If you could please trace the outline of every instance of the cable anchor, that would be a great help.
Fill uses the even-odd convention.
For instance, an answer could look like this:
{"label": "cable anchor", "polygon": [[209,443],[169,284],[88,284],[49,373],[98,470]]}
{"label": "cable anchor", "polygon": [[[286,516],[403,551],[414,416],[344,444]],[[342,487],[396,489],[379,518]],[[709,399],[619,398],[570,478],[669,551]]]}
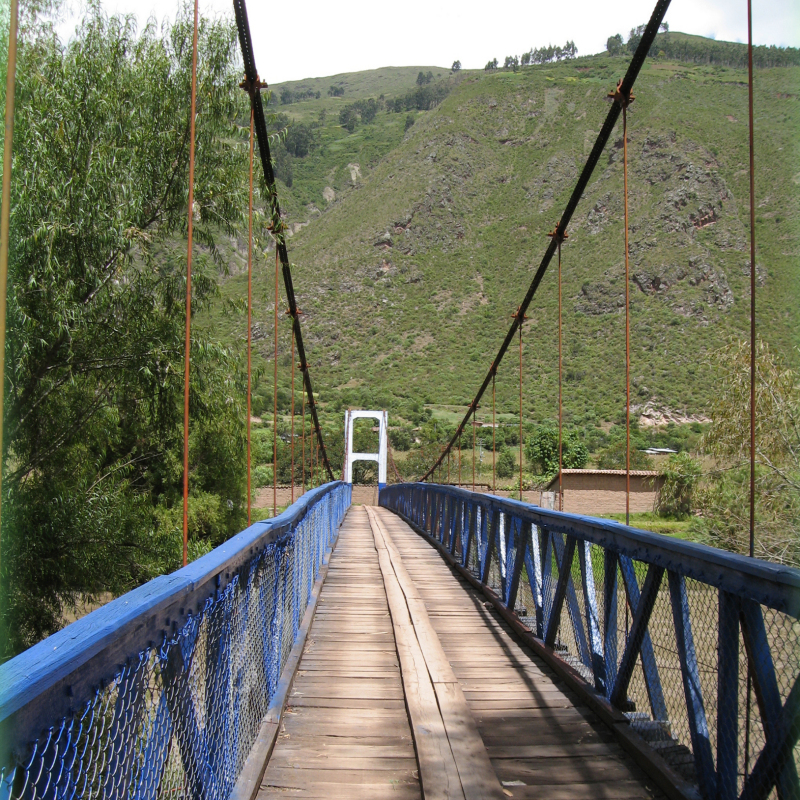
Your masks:
{"label": "cable anchor", "polygon": [[257,75],[253,82],[246,75],[239,85],[240,88],[247,92],[251,99],[252,100],[258,90],[268,88],[268,85],[266,81],[262,81]]}
{"label": "cable anchor", "polygon": [[622,89],[623,80],[620,79],[615,90],[608,93],[608,97],[613,99],[621,108],[625,109],[635,100],[635,96],[629,91],[627,95],[623,94]]}

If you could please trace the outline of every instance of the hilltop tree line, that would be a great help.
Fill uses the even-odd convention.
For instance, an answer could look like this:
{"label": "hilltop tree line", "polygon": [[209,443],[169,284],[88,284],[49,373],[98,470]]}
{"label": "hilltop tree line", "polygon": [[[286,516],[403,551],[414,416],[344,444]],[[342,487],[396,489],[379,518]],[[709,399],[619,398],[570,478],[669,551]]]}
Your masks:
{"label": "hilltop tree line", "polygon": [[[505,57],[502,69],[516,71],[521,67],[572,59],[577,56],[578,50],[574,42],[568,40],[563,47],[550,45],[540,48],[534,48],[519,55],[510,55]],[[485,65],[485,71],[497,70],[499,66],[498,58],[494,58]]]}
{"label": "hilltop tree line", "polygon": [[[727,42],[719,42],[709,39],[670,34],[667,22],[661,24],[661,32],[657,35],[649,52],[649,57],[692,63],[739,68],[746,68],[748,63],[748,50],[746,44]],[[753,63],[755,67],[800,66],[800,49],[791,47],[763,46],[753,46]],[[607,52],[613,56],[634,53],[639,44],[646,26],[642,24],[630,30],[627,41],[618,33],[608,38],[606,45]]]}

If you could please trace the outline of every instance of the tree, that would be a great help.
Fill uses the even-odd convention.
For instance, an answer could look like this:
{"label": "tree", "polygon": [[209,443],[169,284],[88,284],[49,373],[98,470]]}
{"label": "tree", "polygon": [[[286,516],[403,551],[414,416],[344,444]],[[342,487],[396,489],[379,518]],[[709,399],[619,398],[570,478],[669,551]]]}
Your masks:
{"label": "tree", "polygon": [[[606,470],[618,470],[626,468],[626,440],[621,437],[610,443],[598,453],[598,468]],[[653,460],[649,455],[637,447],[636,443],[632,440],[630,451],[630,469],[635,470],[653,470]]]}
{"label": "tree", "polygon": [[496,57],[488,62],[485,67],[485,71],[496,70],[498,67],[498,61]]}
{"label": "tree", "polygon": [[[45,24],[34,24],[20,43],[9,276],[4,478],[0,596],[4,658],[60,627],[64,608],[83,596],[125,590],[180,565],[185,242],[192,20],[185,9],[170,26],[147,25],[138,36],[132,20],[106,16],[92,4],[74,38],[63,48]],[[229,22],[203,20],[200,27],[194,236],[209,255],[196,252],[193,309],[199,312],[217,290],[216,236],[239,232],[246,193],[246,139],[233,123],[246,114],[245,98],[229,88],[238,82],[236,28]],[[190,505],[190,553],[196,555],[238,530],[244,517],[242,377],[234,354],[195,330],[192,342]]]}
{"label": "tree", "polygon": [[452,65],[451,70],[452,72],[456,72],[460,70],[461,68],[461,64],[460,60],[455,60]]}
{"label": "tree", "polygon": [[[755,552],[757,556],[796,566],[800,565],[800,375],[784,367],[765,342],[758,340],[756,355],[756,509]],[[699,499],[702,516],[697,527],[714,544],[739,553],[749,553],[749,391],[750,348],[748,342],[732,342],[712,358],[719,377],[711,411],[712,422],[703,439],[704,451],[714,459],[716,466],[708,475]]]}
{"label": "tree", "polygon": [[628,40],[626,45],[627,49],[630,53],[634,53],[642,39],[646,26],[643,24],[631,29]]}
{"label": "tree", "polygon": [[509,448],[502,448],[498,457],[496,467],[497,476],[501,478],[508,478],[513,476],[516,471],[516,466],[514,454]]}
{"label": "tree", "polygon": [[660,473],[664,479],[658,498],[657,511],[661,516],[676,516],[681,517],[689,515],[693,510],[696,490],[702,475],[702,466],[700,462],[687,453],[678,453],[671,456]]}
{"label": "tree", "polygon": [[609,55],[614,56],[618,55],[622,52],[624,43],[621,34],[615,34],[607,39],[606,48]]}
{"label": "tree", "polygon": [[340,125],[351,133],[354,131],[358,121],[358,115],[354,105],[348,105],[340,110],[339,117],[339,121]]}
{"label": "tree", "polygon": [[[536,466],[537,472],[547,479],[557,475],[559,463],[558,442],[558,430],[555,424],[550,422],[536,426],[533,436],[528,438],[525,443],[525,452],[527,460]],[[569,429],[562,434],[562,466],[566,469],[582,469],[588,461],[588,451],[577,431]]]}

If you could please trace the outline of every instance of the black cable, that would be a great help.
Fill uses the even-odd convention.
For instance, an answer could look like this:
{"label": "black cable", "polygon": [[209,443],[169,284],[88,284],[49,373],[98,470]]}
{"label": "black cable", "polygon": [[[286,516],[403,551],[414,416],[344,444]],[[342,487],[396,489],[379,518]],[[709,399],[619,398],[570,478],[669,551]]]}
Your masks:
{"label": "black cable", "polygon": [[[243,59],[246,81],[248,85],[253,109],[256,135],[263,173],[267,186],[274,228],[281,226],[281,215],[271,158],[268,133],[252,46],[252,42],[245,0],[234,0],[233,5]],[[300,365],[312,419],[322,455],[324,465],[331,481],[335,479],[330,465],[322,436],[304,347],[285,240],[279,229],[274,230],[290,314],[292,318]]]}
{"label": "black cable", "polygon": [[[514,337],[557,249],[559,237],[563,236],[615,126],[621,111],[621,106],[615,102],[611,107],[597,139],[577,182],[536,273],[494,361],[467,413],[439,459],[419,480],[424,481],[430,476],[448,454],[474,412]],[[625,98],[629,97],[631,90],[658,32],[671,0],[658,0],[639,44],[632,58],[627,71],[619,87],[620,94]]]}

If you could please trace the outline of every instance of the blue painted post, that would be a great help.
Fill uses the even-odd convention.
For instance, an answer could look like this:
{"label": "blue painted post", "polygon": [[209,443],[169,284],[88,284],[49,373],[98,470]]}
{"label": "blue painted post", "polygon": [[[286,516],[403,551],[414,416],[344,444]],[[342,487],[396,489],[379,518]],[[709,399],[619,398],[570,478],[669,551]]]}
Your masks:
{"label": "blue painted post", "polygon": [[526,560],[527,544],[530,538],[532,522],[515,519],[516,526],[515,531],[516,535],[514,544],[512,568],[510,579],[506,581],[507,585],[507,593],[505,598],[506,606],[514,612],[522,570]]}
{"label": "blue painted post", "polygon": [[[800,736],[800,678],[797,678],[779,715],[775,721],[774,736],[768,740],[744,786],[740,800],[765,800],[770,794],[772,787],[776,785],[776,777],[785,775],[787,766],[794,763],[794,751]],[[797,785],[791,787],[792,794],[778,794],[782,798],[796,798],[800,796]]]}
{"label": "blue painted post", "polygon": [[547,646],[553,648],[559,625],[561,612],[567,593],[568,584],[571,579],[571,569],[574,556],[576,541],[575,537],[568,536],[565,548],[560,534],[552,534],[558,560],[559,577],[556,587],[553,605],[548,622],[544,641]]}
{"label": "blue painted post", "polygon": [[724,591],[720,591],[718,601],[719,607],[718,661],[717,742],[717,791],[716,800],[734,800],[738,794],[738,766],[739,714],[738,710],[739,652],[739,605],[736,598]]}
{"label": "blue painted post", "polygon": [[540,546],[539,529],[530,522],[526,522],[524,528],[526,545],[524,549],[525,564],[529,583],[534,603],[534,614],[536,621],[536,636],[540,639],[544,638],[543,580],[542,569],[542,562]]}
{"label": "blue painted post", "polygon": [[465,521],[466,525],[462,532],[462,566],[469,569],[469,558],[472,544],[476,539],[476,523],[475,508],[473,503],[465,501],[464,505]]}
{"label": "blue painted post", "polygon": [[488,584],[491,566],[492,556],[497,536],[500,519],[500,511],[497,509],[492,509],[490,523],[490,515],[485,508],[481,507],[481,532],[480,536],[482,556],[481,565],[481,583]]}
{"label": "blue painted post", "polygon": [[[782,710],[782,704],[770,647],[764,624],[763,614],[759,605],[747,600],[741,600],[741,617],[743,636],[753,678],[753,685],[767,741],[778,738],[777,724]],[[800,797],[797,768],[793,760],[789,759],[780,773],[776,784],[781,798]]]}
{"label": "blue painted post", "polygon": [[[646,687],[652,714],[654,719],[666,721],[669,719],[657,664],[649,631],[645,630],[641,641],[640,652]],[[633,566],[632,560],[626,556],[619,555],[620,569],[623,579],[629,605],[635,615],[640,601],[640,594]],[[623,702],[624,698],[619,701]]]}
{"label": "blue painted post", "polygon": [[[592,663],[581,614],[570,566],[570,569],[566,577],[566,598],[568,613],[574,634],[578,651],[578,656],[584,665],[591,669]],[[554,533],[553,540],[556,554],[559,560],[562,560],[564,544],[560,533]],[[574,546],[579,549],[584,543],[575,541]],[[574,537],[567,535],[568,541]],[[573,558],[569,559],[571,566]]]}
{"label": "blue painted post", "polygon": [[617,677],[617,638],[618,634],[617,621],[617,609],[618,561],[616,553],[606,548],[604,552],[604,662],[606,674],[606,697],[610,697],[611,689],[615,685]]}
{"label": "blue painted post", "polygon": [[513,535],[513,520],[510,515],[504,513],[500,510],[497,515],[498,523],[498,528],[495,538],[495,542],[494,546],[497,557],[500,575],[501,589],[501,597],[505,598],[507,591],[507,575],[509,550]]}
{"label": "blue painted post", "polygon": [[595,589],[593,564],[591,558],[591,544],[585,541],[578,544],[578,550],[583,592],[585,601],[586,624],[595,688],[604,694],[606,690],[606,679],[603,649],[601,642],[599,622],[599,614]]}
{"label": "blue painted post", "polygon": [[542,637],[543,641],[549,626],[552,617],[553,601],[555,592],[553,587],[552,570],[553,559],[552,538],[550,530],[543,526],[540,529],[542,569],[542,582],[541,582],[543,602],[543,618]]}
{"label": "blue painted post", "polygon": [[[654,565],[650,565],[643,585],[641,595],[634,606],[632,601],[633,619],[630,631],[617,676],[610,698],[610,702],[619,707],[624,707],[627,702],[627,693],[631,678],[645,638],[649,622],[658,594],[664,572],[663,568]],[[665,719],[659,716],[655,719]]]}
{"label": "blue painted post", "polygon": [[451,527],[451,534],[449,551],[451,555],[455,556],[457,547],[457,544],[461,542],[463,526],[463,501],[456,497],[453,497],[453,517]]}
{"label": "blue painted post", "polygon": [[705,711],[695,648],[692,634],[688,599],[684,577],[670,569],[668,577],[677,647],[680,661],[692,747],[696,769],[702,793],[707,798],[713,798],[716,793],[716,777]]}

